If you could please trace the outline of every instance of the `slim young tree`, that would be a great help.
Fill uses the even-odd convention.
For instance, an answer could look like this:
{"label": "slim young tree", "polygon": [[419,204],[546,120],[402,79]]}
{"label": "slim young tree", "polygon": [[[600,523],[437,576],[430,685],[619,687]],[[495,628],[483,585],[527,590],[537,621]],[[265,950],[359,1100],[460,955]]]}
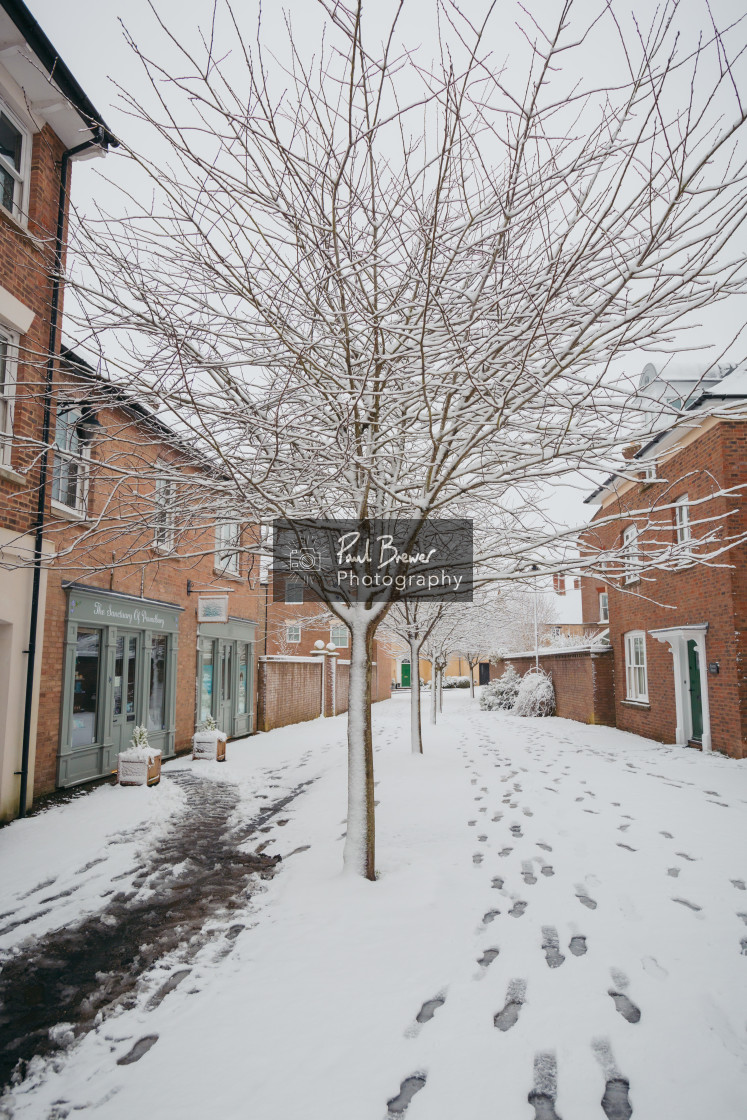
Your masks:
{"label": "slim young tree", "polygon": [[[254,517],[409,517],[420,523],[447,516],[481,516],[558,476],[598,466],[624,439],[645,438],[665,423],[640,410],[623,423],[628,397],[610,373],[628,354],[668,341],[686,317],[745,287],[745,270],[726,247],[747,216],[747,184],[740,135],[746,117],[731,59],[739,28],[719,33],[709,23],[691,52],[677,36],[684,14],[674,1],[653,8],[648,28],[622,23],[606,2],[589,19],[572,0],[562,3],[552,24],[525,13],[523,46],[507,69],[491,51],[499,6],[487,3],[484,20],[474,24],[452,0],[433,0],[439,44],[434,61],[399,43],[400,0],[383,38],[370,32],[361,1],[317,0],[325,25],[313,52],[291,33],[271,51],[260,25],[256,43],[248,41],[229,7],[216,6],[211,29],[194,48],[161,25],[168,64],[134,43],[150,93],[123,95],[133,119],[128,155],[148,178],[150,194],[124,202],[122,215],[90,217],[74,236],[84,326],[97,334],[133,388],[146,394],[218,465],[223,499]],[[349,795],[345,866],[369,878],[375,877],[370,649],[388,603],[325,604],[350,630]],[[520,544],[508,535],[501,546],[505,573],[516,573],[535,551],[529,529]],[[602,35],[610,80],[605,89],[583,75]],[[157,157],[138,156],[146,129]]]}

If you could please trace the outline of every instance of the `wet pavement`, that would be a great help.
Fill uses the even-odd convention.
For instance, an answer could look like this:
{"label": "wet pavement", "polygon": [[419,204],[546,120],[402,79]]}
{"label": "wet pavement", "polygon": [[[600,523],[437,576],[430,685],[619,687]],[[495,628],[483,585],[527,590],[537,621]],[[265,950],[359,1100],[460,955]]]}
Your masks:
{"label": "wet pavement", "polygon": [[[125,890],[113,894],[104,909],[80,921],[23,945],[4,963],[0,977],[0,1089],[22,1080],[32,1057],[49,1055],[68,1046],[71,1040],[90,1030],[108,1009],[136,1004],[136,988],[143,973],[176,949],[182,961],[188,961],[205,942],[201,934],[207,922],[222,919],[228,926],[226,937],[233,938],[245,927],[239,922],[230,925],[231,914],[244,910],[257,878],[269,879],[281,857],[264,855],[265,840],[250,854],[239,849],[248,840],[269,829],[270,822],[311,783],[306,781],[269,805],[251,821],[232,826],[228,823],[240,799],[235,784],[205,780],[188,771],[176,771],[163,779],[177,782],[186,794],[186,809],[174,818],[169,836],[144,854],[142,867],[134,869]],[[165,987],[171,990],[189,973],[188,967],[173,974]],[[161,989],[150,1001],[155,1006],[168,992]]]}

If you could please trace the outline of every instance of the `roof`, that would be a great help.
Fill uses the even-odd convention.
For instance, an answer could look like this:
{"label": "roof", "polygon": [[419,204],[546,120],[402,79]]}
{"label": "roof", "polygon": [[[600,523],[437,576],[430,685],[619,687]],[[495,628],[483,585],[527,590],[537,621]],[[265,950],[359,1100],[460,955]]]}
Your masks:
{"label": "roof", "polygon": [[[685,405],[683,412],[698,413],[710,402],[721,400],[733,402],[742,399],[747,399],[747,368],[742,367],[734,369],[717,379],[706,379],[701,384],[701,390],[697,397]],[[671,437],[671,445],[675,445],[679,437],[676,434],[682,422],[678,419],[674,424],[660,432],[635,452],[629,462],[647,459],[650,451],[667,437]],[[604,482],[583,500],[585,504],[591,504],[618,479],[626,478],[618,472],[607,477]],[[686,430],[691,430],[694,424],[688,420]]]}
{"label": "roof", "polygon": [[[97,137],[103,147],[118,146],[118,141],[22,0],[0,0],[0,49],[3,65],[24,90],[31,110],[45,118],[49,112],[51,126],[68,148]],[[64,102],[49,100],[50,86],[64,98]],[[34,63],[35,59],[43,72]]]}

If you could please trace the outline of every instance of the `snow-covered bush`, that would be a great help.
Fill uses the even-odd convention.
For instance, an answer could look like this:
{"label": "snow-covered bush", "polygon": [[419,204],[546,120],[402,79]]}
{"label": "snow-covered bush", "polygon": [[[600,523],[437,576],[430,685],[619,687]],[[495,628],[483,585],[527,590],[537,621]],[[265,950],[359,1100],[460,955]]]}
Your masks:
{"label": "snow-covered bush", "polygon": [[217,729],[217,724],[214,716],[210,713],[203,721],[203,729],[207,731],[213,731]]}
{"label": "snow-covered bush", "polygon": [[480,708],[487,711],[509,710],[513,708],[519,688],[521,679],[516,671],[512,666],[508,666],[500,678],[483,687],[480,697]]}
{"label": "snow-covered bush", "polygon": [[470,688],[470,678],[467,676],[444,676],[443,683],[443,688]]}
{"label": "snow-covered bush", "polygon": [[541,717],[554,715],[556,708],[555,695],[551,676],[542,669],[530,669],[521,680],[513,709],[513,714],[521,716],[532,716]]}

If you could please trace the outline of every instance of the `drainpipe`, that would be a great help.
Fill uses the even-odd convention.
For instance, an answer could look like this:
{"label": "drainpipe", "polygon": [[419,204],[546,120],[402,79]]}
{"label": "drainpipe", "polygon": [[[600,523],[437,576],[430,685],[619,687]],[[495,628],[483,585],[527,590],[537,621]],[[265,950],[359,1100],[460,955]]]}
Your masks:
{"label": "drainpipe", "polygon": [[68,166],[71,158],[93,147],[102,148],[107,144],[105,130],[98,125],[93,131],[93,138],[63,152],[61,159],[60,184],[52,277],[49,339],[44,392],[44,404],[37,509],[34,525],[34,556],[31,606],[29,623],[28,654],[20,776],[19,817],[23,818],[26,814],[31,727],[33,710],[33,692],[36,657],[41,571],[43,551],[45,510],[48,479],[49,451],[53,396],[53,383],[62,274],[63,237]]}

